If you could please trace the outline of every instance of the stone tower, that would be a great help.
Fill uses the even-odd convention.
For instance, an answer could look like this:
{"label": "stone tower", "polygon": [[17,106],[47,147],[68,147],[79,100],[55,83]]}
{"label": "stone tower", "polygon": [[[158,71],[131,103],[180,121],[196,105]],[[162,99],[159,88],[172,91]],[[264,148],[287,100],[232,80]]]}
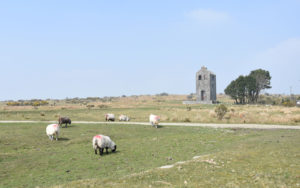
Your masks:
{"label": "stone tower", "polygon": [[207,104],[211,104],[216,102],[216,75],[213,73],[207,70],[207,68],[203,66],[196,74],[196,91],[197,101]]}

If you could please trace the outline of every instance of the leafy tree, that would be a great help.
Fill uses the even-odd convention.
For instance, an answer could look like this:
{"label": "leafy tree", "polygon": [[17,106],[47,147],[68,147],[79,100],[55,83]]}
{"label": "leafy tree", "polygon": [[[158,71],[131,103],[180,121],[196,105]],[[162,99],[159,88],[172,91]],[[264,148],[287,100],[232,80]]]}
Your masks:
{"label": "leafy tree", "polygon": [[233,81],[228,85],[224,91],[226,95],[228,95],[233,99],[234,99],[236,103],[238,103],[237,98],[238,100],[238,96],[236,88],[236,82],[235,80]]}
{"label": "leafy tree", "polygon": [[249,76],[253,77],[256,81],[256,88],[255,92],[254,97],[255,102],[257,102],[259,94],[260,94],[261,90],[266,89],[272,88],[271,87],[270,83],[271,77],[269,71],[267,71],[262,69],[252,70]]}
{"label": "leafy tree", "polygon": [[229,95],[231,98],[235,100],[237,104],[253,103],[257,103],[258,97],[261,91],[261,90],[271,88],[270,83],[271,76],[270,75],[269,71],[267,71],[260,69],[256,69],[258,70],[251,71],[251,73],[247,76],[240,76],[235,80],[230,83],[226,88],[225,90],[225,94]]}
{"label": "leafy tree", "polygon": [[253,103],[255,102],[256,86],[256,80],[255,78],[250,76],[246,76],[245,79],[245,91],[247,96],[248,102],[249,103]]}
{"label": "leafy tree", "polygon": [[246,95],[246,91],[245,84],[246,86],[246,81],[244,76],[239,76],[236,80],[236,87],[238,96],[239,104],[245,104],[246,100],[245,99]]}

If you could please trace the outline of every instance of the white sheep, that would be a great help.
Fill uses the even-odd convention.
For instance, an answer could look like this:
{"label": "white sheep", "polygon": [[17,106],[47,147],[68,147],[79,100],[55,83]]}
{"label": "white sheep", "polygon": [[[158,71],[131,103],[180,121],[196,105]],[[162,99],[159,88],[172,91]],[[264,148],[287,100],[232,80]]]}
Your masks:
{"label": "white sheep", "polygon": [[95,150],[95,154],[97,154],[97,149],[99,149],[99,154],[101,155],[103,154],[103,150],[106,149],[106,153],[108,154],[108,148],[109,148],[113,151],[111,152],[115,152],[117,148],[116,144],[110,139],[110,137],[103,135],[99,134],[99,135],[94,136],[92,141],[94,152]]}
{"label": "white sheep", "polygon": [[159,120],[160,122],[160,117],[156,115],[151,114],[149,117],[149,120],[152,126],[156,126],[154,127],[158,128]]}
{"label": "white sheep", "polygon": [[46,129],[46,133],[50,140],[52,141],[55,134],[56,137],[56,140],[58,140],[59,133],[60,129],[58,124],[52,124],[48,125]]}
{"label": "white sheep", "polygon": [[105,120],[108,121],[115,121],[115,115],[113,114],[107,113],[109,114],[105,114]]}
{"label": "white sheep", "polygon": [[122,114],[122,115],[119,116],[119,121],[129,121],[131,119],[127,116]]}

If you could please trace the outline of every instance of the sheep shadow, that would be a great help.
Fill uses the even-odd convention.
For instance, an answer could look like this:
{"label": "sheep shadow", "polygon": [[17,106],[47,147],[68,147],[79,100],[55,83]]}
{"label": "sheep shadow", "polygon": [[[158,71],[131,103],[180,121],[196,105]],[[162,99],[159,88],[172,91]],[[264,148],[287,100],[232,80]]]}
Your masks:
{"label": "sheep shadow", "polygon": [[159,125],[158,124],[157,128],[154,126],[150,126],[153,128],[158,129],[163,128],[163,126]]}
{"label": "sheep shadow", "polygon": [[67,141],[71,139],[68,138],[58,138],[58,141]]}
{"label": "sheep shadow", "polygon": [[[97,156],[100,156],[102,158],[103,157],[108,157],[108,156],[120,153],[120,151],[116,150],[118,151],[113,152],[109,151],[108,153],[104,152],[103,153],[102,155],[99,155],[99,153],[98,151]],[[95,153],[94,155],[96,155]]]}
{"label": "sheep shadow", "polygon": [[61,128],[74,128],[78,127],[75,125],[69,125],[66,127],[64,126],[66,125],[61,125]]}

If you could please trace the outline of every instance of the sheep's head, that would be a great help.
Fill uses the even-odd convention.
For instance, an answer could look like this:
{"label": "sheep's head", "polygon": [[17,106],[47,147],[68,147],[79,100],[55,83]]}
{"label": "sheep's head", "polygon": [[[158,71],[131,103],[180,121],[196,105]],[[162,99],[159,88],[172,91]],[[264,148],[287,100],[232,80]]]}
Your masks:
{"label": "sheep's head", "polygon": [[112,150],[112,152],[115,152],[117,148],[117,144],[116,146],[115,144]]}

